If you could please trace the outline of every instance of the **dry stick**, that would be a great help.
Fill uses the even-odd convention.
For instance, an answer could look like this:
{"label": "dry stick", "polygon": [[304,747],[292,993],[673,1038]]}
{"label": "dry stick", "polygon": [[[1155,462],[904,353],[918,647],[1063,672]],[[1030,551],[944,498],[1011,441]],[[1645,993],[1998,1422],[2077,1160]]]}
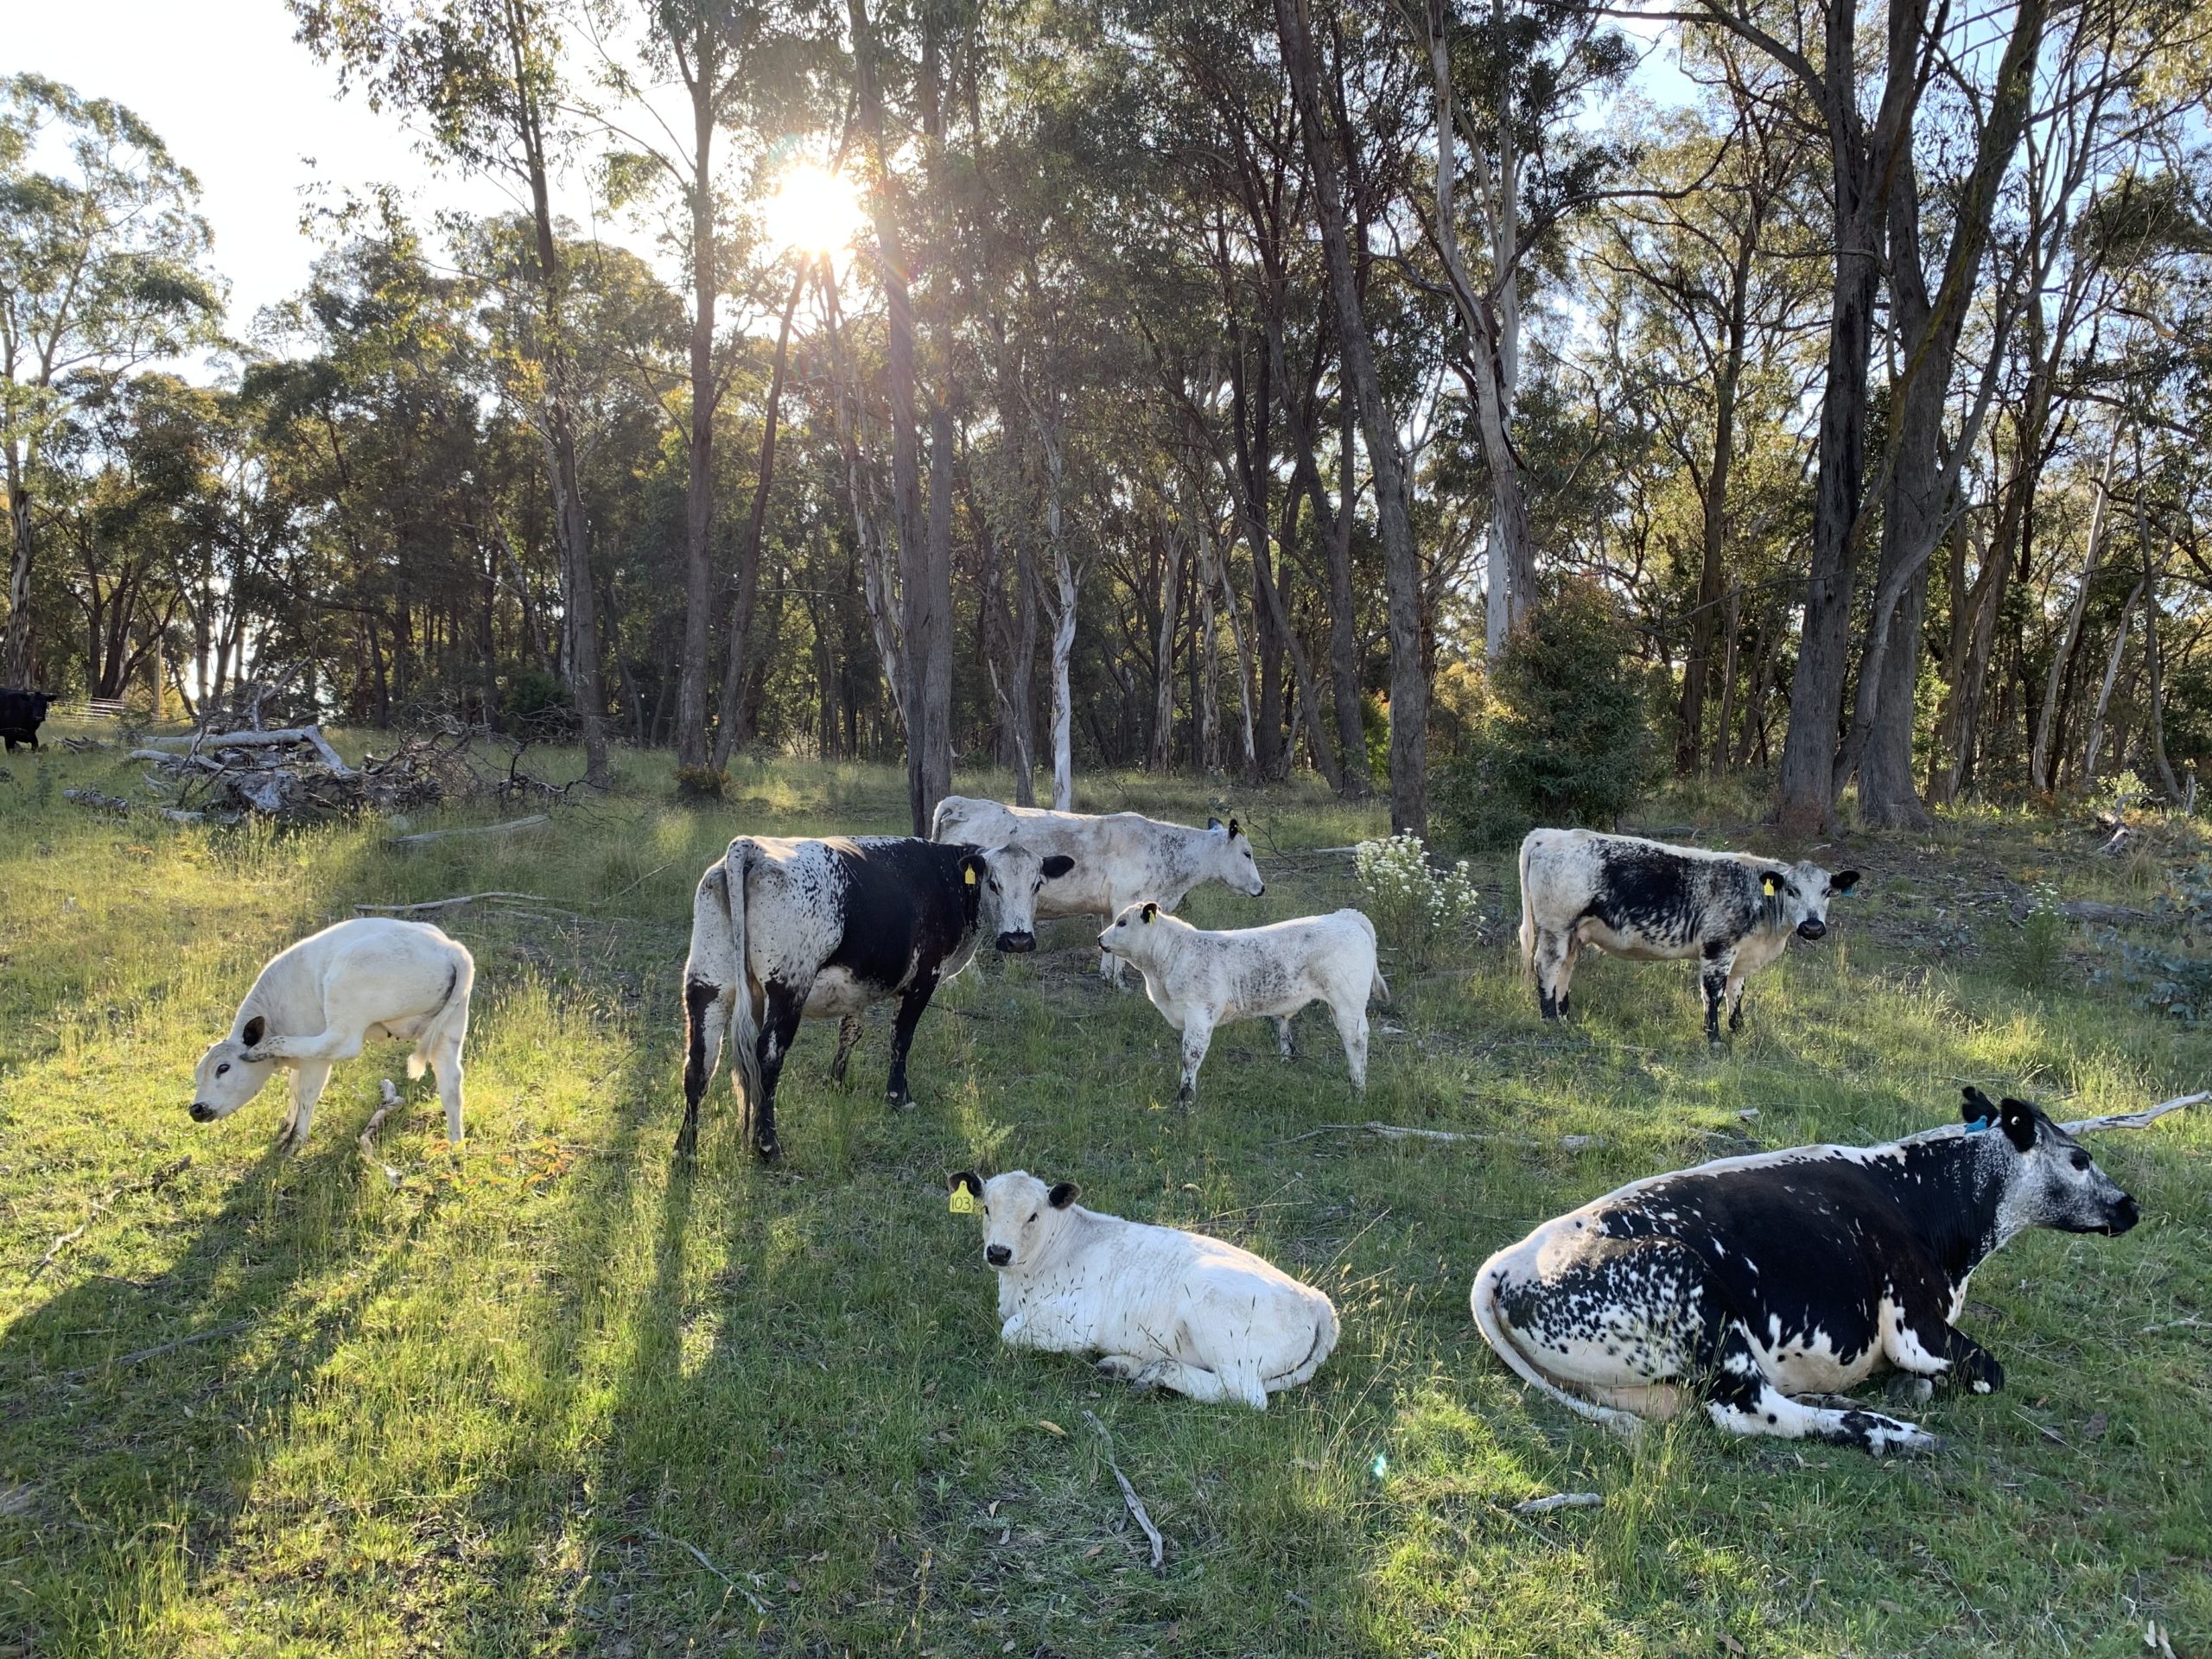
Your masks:
{"label": "dry stick", "polygon": [[550,823],[550,814],[540,813],[483,826],[464,827],[417,833],[393,837],[385,844],[396,847],[423,845],[437,839],[448,837],[505,834]]}
{"label": "dry stick", "polygon": [[41,1260],[30,1270],[29,1281],[35,1281],[69,1245],[79,1239],[94,1221],[120,1198],[143,1191],[157,1190],[181,1174],[193,1161],[188,1154],[159,1168],[150,1175],[121,1185],[93,1201],[82,1224],[69,1232],[56,1236]]}
{"label": "dry stick", "polygon": [[249,731],[214,734],[201,733],[190,737],[154,737],[144,740],[153,749],[179,748],[195,754],[203,744],[213,748],[244,747],[305,743],[315,748],[322,762],[337,775],[352,776],[353,770],[332,747],[318,724],[267,731]]}
{"label": "dry stick", "polygon": [[357,913],[402,914],[455,907],[481,901],[522,902],[552,906],[555,901],[539,895],[509,891],[488,891],[416,903],[392,905],[362,904],[353,906]]}
{"label": "dry stick", "polygon": [[2134,1114],[2112,1115],[2071,1122],[2058,1126],[2067,1134],[2074,1135],[2110,1128],[2138,1128],[2145,1127],[2165,1115],[2212,1099],[2212,1091],[2203,1091],[2172,1098],[2155,1107]]}
{"label": "dry stick", "polygon": [[1574,1135],[1559,1136],[1555,1143],[1535,1137],[1502,1135],[1402,1127],[1370,1121],[1361,1123],[1327,1123],[1288,1139],[1281,1144],[1291,1144],[1332,1133],[1366,1134],[1389,1140],[1417,1139],[1443,1143],[1503,1144],[1540,1147],[1555,1144],[1563,1150],[1581,1150],[1599,1144],[1599,1136]]}
{"label": "dry stick", "polygon": [[685,1550],[702,1567],[747,1599],[759,1615],[767,1617],[771,1611],[767,1605],[750,1590],[721,1569],[696,1547],[688,1541],[642,1525],[639,1529],[642,1535]]}
{"label": "dry stick", "polygon": [[75,1380],[109,1368],[128,1366],[199,1343],[220,1338],[248,1328],[255,1321],[241,1319],[123,1356],[98,1365],[79,1368],[58,1374],[63,1380]]}
{"label": "dry stick", "polygon": [[1112,1437],[1094,1413],[1086,1408],[1083,1414],[1104,1441],[1109,1466],[1119,1485],[1128,1509],[1151,1543],[1151,1567],[1157,1573],[1161,1570],[1164,1554],[1164,1541],[1138,1495],[1115,1460]]}

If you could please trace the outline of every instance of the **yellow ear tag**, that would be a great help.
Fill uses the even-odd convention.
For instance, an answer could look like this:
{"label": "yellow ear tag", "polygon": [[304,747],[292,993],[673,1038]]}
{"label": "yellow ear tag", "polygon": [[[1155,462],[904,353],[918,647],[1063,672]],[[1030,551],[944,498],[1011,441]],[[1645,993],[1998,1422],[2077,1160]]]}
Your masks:
{"label": "yellow ear tag", "polygon": [[1778,892],[1779,885],[1778,879],[1770,872],[1763,874],[1762,885],[1764,893],[1768,896],[1773,896]]}
{"label": "yellow ear tag", "polygon": [[963,1185],[956,1185],[950,1192],[949,1209],[950,1213],[972,1215],[981,1213],[981,1208],[973,1194]]}
{"label": "yellow ear tag", "polygon": [[971,887],[976,886],[977,878],[972,866],[963,868],[963,874],[965,884]]}

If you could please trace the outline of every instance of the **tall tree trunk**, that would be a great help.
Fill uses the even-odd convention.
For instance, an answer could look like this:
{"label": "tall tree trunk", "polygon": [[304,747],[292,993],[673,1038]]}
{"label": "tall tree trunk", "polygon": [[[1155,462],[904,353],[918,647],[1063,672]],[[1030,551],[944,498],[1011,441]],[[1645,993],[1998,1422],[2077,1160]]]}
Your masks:
{"label": "tall tree trunk", "polygon": [[[1703,492],[1700,577],[1679,712],[1677,771],[1687,775],[1698,771],[1702,750],[1705,708],[1724,579],[1728,487],[1732,468],[1738,388],[1745,352],[1745,327],[1744,297],[1748,283],[1751,251],[1748,237],[1738,251],[1730,292],[1726,346],[1713,387],[1714,418],[1713,446]],[[1726,710],[1715,753],[1726,743]]]}
{"label": "tall tree trunk", "polygon": [[1817,91],[1830,148],[1834,258],[1828,348],[1819,426],[1812,556],[1777,796],[1776,821],[1792,833],[1812,833],[1831,823],[1834,806],[1834,763],[1841,721],[1859,532],[1872,329],[1885,241],[1888,179],[1893,159],[1910,145],[1927,0],[1894,0],[1889,9],[1887,77],[1874,127],[1869,133],[1859,110],[1857,0],[1832,0],[1826,10],[1823,63]]}
{"label": "tall tree trunk", "polygon": [[1162,597],[1155,643],[1154,712],[1149,770],[1163,776],[1172,770],[1174,696],[1175,693],[1173,650],[1183,601],[1184,537],[1179,528],[1163,520],[1161,530],[1165,564]]}
{"label": "tall tree trunk", "polygon": [[745,717],[745,700],[741,690],[747,680],[749,638],[758,595],[761,538],[773,478],[781,400],[786,376],[790,334],[796,305],[813,270],[808,263],[795,279],[780,320],[770,384],[764,414],[763,434],[753,503],[740,550],[733,586],[728,648],[712,765],[716,771],[726,770],[733,750],[752,741],[753,734]]}
{"label": "tall tree trunk", "polygon": [[4,446],[8,490],[10,553],[9,613],[4,646],[4,661],[0,666],[8,683],[16,688],[35,689],[29,592],[35,552],[35,520],[28,477],[36,457],[11,436]]}
{"label": "tall tree trunk", "polygon": [[2106,721],[2128,639],[2134,608],[2143,597],[2150,580],[2147,570],[2124,602],[2120,613],[2089,727],[2080,777],[2080,792],[2086,794],[2095,782]]}
{"label": "tall tree trunk", "polygon": [[[1272,610],[1261,595],[1274,581],[1269,521],[1275,361],[1280,358],[1280,312],[1271,310],[1266,321],[1268,347],[1257,364],[1257,392],[1248,404],[1241,324],[1231,358],[1231,423],[1236,446],[1236,475],[1231,478],[1253,563],[1253,648],[1258,669],[1256,725],[1248,757],[1247,779],[1274,782],[1286,774],[1287,759],[1283,732],[1283,639],[1274,626]],[[1247,725],[1255,723],[1248,709]]]}
{"label": "tall tree trunk", "polygon": [[1385,404],[1357,287],[1333,149],[1323,121],[1316,65],[1304,0],[1274,0],[1278,34],[1297,106],[1305,149],[1313,177],[1315,207],[1333,296],[1341,362],[1359,410],[1374,480],[1384,558],[1391,659],[1390,746],[1391,811],[1393,831],[1426,836],[1427,826],[1426,758],[1427,693],[1421,649],[1421,570],[1409,520],[1395,416]]}
{"label": "tall tree trunk", "polygon": [[2059,725],[2060,691],[2067,682],[2094,575],[2101,558],[2109,507],[2110,487],[2121,435],[2120,424],[2115,418],[2103,467],[2098,478],[2082,575],[2053,653],[2031,753],[2030,779],[2032,788],[2047,794],[2055,786],[2055,734]]}

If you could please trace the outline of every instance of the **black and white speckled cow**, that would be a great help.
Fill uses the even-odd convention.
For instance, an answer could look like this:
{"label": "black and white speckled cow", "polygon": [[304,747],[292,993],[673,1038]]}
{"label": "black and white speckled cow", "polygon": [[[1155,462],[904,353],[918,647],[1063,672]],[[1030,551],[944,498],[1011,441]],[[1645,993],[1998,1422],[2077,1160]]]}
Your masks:
{"label": "black and white speckled cow", "polygon": [[1999,1362],[1955,1326],[1974,1268],[2020,1230],[2031,1227],[2119,1235],[2137,1224],[2139,1209],[2070,1136],[2031,1103],[1966,1090],[1965,1128],[1946,1127],[1875,1147],[1815,1146],[1727,1159],[1633,1183],[1546,1224],[1484,1262],[1474,1279],[1471,1306],[1487,1342],[1518,1376],[1575,1411],[1620,1428],[1673,1415],[1695,1399],[1717,1425],[1739,1433],[1812,1439],[1878,1452],[1932,1450],[1936,1439],[1913,1424],[1848,1404],[1792,1398],[1846,1391],[1881,1370],[1895,1370],[1891,1395],[1924,1400],[1936,1378],[1986,1394],[2003,1385]]}
{"label": "black and white speckled cow", "polygon": [[1720,1009],[1726,1001],[1731,1031],[1740,1029],[1745,977],[1779,957],[1793,933],[1809,941],[1824,937],[1830,896],[1852,891],[1858,872],[1830,873],[1808,861],[1789,864],[1751,855],[1683,847],[1582,830],[1537,829],[1523,839],[1519,859],[1523,966],[1535,975],[1541,1011],[1548,1020],[1567,1014],[1574,965],[1584,944],[1635,960],[1700,959],[1707,1034],[1719,1043]]}
{"label": "black and white speckled cow", "polygon": [[1005,952],[1031,951],[1038,892],[1075,868],[1066,855],[1040,855],[1019,843],[988,850],[896,836],[810,840],[738,837],[696,886],[690,950],[684,970],[686,1110],[676,1151],[688,1157],[696,1148],[699,1107],[728,1037],[748,1141],[764,1160],[778,1156],[773,1103],[779,1073],[803,1019],[838,1018],[842,1030],[831,1075],[841,1082],[868,1006],[897,998],[887,1096],[893,1108],[909,1106],[906,1064],[913,1033],[938,986],[965,968],[986,934]]}

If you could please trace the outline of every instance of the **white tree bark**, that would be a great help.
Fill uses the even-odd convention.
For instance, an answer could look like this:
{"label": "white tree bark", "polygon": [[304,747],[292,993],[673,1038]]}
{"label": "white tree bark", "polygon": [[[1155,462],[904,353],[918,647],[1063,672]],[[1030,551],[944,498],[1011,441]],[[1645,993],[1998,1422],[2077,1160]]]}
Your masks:
{"label": "white tree bark", "polygon": [[2099,476],[2082,572],[2049,673],[2031,756],[2031,781],[2034,788],[2047,792],[2052,786],[2052,746],[2059,695],[2079,634],[2088,601],[2089,588],[2101,557],[2110,486],[2121,434],[2120,423],[2115,421],[2103,467]]}

